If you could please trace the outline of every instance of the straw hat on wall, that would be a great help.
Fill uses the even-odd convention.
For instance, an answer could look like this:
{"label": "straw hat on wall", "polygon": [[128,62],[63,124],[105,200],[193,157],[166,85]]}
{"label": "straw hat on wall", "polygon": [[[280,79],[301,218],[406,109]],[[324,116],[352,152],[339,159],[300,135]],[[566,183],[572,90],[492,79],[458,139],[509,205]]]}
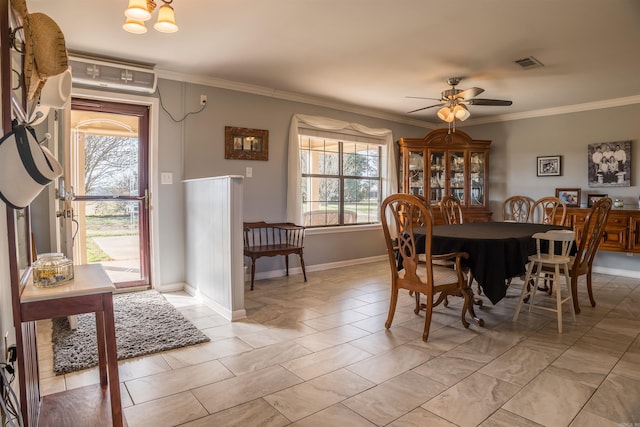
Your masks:
{"label": "straw hat on wall", "polygon": [[23,68],[24,87],[26,91],[28,100],[37,99],[47,78],[63,73],[68,69],[68,54],[63,33],[54,20],[44,13],[28,13],[25,0],[11,0],[11,4],[15,13],[21,21],[24,31],[25,54]]}

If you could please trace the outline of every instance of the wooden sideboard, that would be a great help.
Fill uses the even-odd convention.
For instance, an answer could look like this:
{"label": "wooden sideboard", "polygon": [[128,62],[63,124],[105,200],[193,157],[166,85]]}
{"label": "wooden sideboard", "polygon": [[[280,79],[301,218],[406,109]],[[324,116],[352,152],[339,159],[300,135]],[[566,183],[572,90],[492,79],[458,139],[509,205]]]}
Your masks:
{"label": "wooden sideboard", "polygon": [[[600,246],[600,250],[631,253],[640,253],[640,208],[612,208],[605,229],[605,236]],[[567,208],[567,216],[565,222],[566,225],[578,230],[583,225],[586,217],[591,210],[588,208]]]}

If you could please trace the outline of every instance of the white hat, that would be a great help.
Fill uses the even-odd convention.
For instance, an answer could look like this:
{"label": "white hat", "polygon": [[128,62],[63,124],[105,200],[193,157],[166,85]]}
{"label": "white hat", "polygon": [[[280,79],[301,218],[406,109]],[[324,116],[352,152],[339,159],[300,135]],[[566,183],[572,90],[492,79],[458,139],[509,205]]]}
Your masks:
{"label": "white hat", "polygon": [[39,105],[44,107],[59,108],[64,108],[71,96],[72,80],[71,70],[68,68],[63,72],[47,79],[40,94]]}
{"label": "white hat", "polygon": [[14,125],[13,130],[0,140],[0,198],[13,208],[21,209],[30,204],[46,185],[56,178],[62,175],[63,169],[51,152],[46,147],[40,146],[32,130],[25,125]]}

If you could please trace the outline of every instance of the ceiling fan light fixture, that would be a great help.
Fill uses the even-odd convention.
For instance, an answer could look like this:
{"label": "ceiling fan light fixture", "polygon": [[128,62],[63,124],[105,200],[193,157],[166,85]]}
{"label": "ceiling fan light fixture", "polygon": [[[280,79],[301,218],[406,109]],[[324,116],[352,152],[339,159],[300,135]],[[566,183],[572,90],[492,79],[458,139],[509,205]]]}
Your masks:
{"label": "ceiling fan light fixture", "polygon": [[124,13],[128,18],[139,21],[148,21],[151,17],[151,13],[155,7],[155,3],[152,1],[148,2],[147,0],[129,0],[129,4],[127,8]]}
{"label": "ceiling fan light fixture", "polygon": [[450,123],[454,121],[455,120],[455,116],[453,110],[449,106],[445,106],[438,110],[437,115],[440,119],[446,122]]}
{"label": "ceiling fan light fixture", "polygon": [[143,34],[147,32],[147,29],[143,21],[136,20],[128,17],[122,27],[126,31],[130,33],[137,34]]}
{"label": "ceiling fan light fixture", "polygon": [[454,107],[453,112],[454,117],[460,121],[464,121],[470,117],[470,113],[465,105],[461,104],[459,104]]}

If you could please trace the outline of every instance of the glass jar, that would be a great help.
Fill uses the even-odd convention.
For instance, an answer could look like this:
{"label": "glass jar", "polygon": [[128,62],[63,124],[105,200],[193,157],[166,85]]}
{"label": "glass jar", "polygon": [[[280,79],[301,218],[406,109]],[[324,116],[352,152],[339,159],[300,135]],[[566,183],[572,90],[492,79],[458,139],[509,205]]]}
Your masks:
{"label": "glass jar", "polygon": [[67,258],[61,253],[45,253],[39,255],[37,260],[32,264],[32,272],[34,285],[38,287],[48,287],[57,286],[73,279],[73,266],[72,261]]}

